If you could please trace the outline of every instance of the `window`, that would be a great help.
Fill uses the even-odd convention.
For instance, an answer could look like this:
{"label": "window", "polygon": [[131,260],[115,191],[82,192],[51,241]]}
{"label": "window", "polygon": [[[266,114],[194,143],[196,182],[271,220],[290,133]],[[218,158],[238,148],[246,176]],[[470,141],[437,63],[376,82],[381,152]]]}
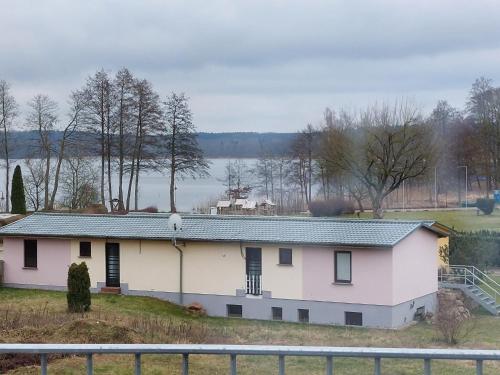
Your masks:
{"label": "window", "polygon": [[282,265],[292,265],[292,249],[288,248],[280,248],[279,251],[279,264]]}
{"label": "window", "polygon": [[238,305],[228,304],[227,307],[227,316],[230,317],[242,317],[242,305]]}
{"label": "window", "polygon": [[345,325],[360,326],[362,326],[362,313],[356,312],[345,312]]}
{"label": "window", "polygon": [[335,282],[342,283],[351,283],[352,279],[351,270],[352,272],[351,252],[347,251],[335,251]]}
{"label": "window", "polygon": [[80,252],[79,256],[82,257],[91,257],[91,242],[87,241],[84,241],[80,242]]}
{"label": "window", "polygon": [[89,241],[84,241],[80,242],[80,257],[91,257],[91,242]]}
{"label": "window", "polygon": [[310,322],[309,321],[309,310],[307,309],[298,309],[298,318],[299,322],[306,323]]}
{"label": "window", "polygon": [[425,306],[421,306],[417,308],[415,313],[414,316],[414,320],[420,321],[425,319],[426,312],[425,314]]}
{"label": "window", "polygon": [[272,319],[275,320],[282,320],[282,308],[280,307],[272,307]]}
{"label": "window", "polygon": [[37,268],[37,241],[35,240],[24,240],[24,267],[27,268]]}

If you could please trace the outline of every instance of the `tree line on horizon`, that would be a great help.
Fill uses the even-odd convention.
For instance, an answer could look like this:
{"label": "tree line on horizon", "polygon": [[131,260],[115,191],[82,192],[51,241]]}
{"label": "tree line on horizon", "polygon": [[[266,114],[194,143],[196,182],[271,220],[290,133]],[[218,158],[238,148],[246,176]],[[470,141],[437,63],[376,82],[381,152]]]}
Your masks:
{"label": "tree line on horizon", "polygon": [[[222,181],[228,199],[248,197],[250,193],[256,193],[278,204],[280,214],[306,210],[316,201],[353,201],[360,212],[369,207],[376,218],[382,217],[384,206],[403,190],[403,199],[409,201],[410,192],[416,188],[426,192],[428,206],[444,206],[456,191],[461,202],[462,183],[488,197],[500,185],[500,88],[494,86],[491,80],[480,78],[473,83],[464,109],[453,108],[446,100],[440,100],[430,114],[425,116],[409,100],[373,106],[357,111],[325,109],[321,123],[314,126],[309,124],[301,131],[287,139],[288,146],[284,147],[275,139],[268,145],[257,137],[259,158],[253,166],[238,158],[228,161]],[[46,95],[37,95],[28,103],[29,115],[15,123],[18,107],[6,81],[0,81],[0,95],[1,155],[5,162],[5,174],[9,176],[10,133],[14,130],[30,130],[37,135],[31,157],[27,158],[26,193],[33,209],[53,209],[60,183],[64,194],[64,205],[76,209],[97,202],[121,211],[137,210],[141,171],[161,170],[169,174],[170,211],[175,211],[175,180],[185,175],[202,176],[208,174],[208,164],[199,143],[186,95],[173,93],[162,101],[150,82],[136,78],[125,68],[113,75],[99,70],[70,96],[71,109],[67,117],[60,117],[57,104]],[[99,156],[99,165],[97,169],[84,157],[90,154]],[[117,184],[110,176],[117,174]],[[405,182],[409,192],[405,195]],[[82,132],[90,136],[81,137]],[[465,166],[468,174],[465,180]]]}

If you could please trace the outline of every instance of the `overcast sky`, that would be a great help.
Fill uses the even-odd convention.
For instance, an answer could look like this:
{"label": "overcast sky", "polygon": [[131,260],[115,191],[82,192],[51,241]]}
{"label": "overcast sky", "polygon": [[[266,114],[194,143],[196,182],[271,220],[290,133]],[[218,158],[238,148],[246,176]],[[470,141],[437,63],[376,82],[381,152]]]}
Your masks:
{"label": "overcast sky", "polygon": [[409,98],[428,113],[440,98],[462,108],[472,82],[479,76],[491,77],[500,86],[500,0],[418,0],[274,1],[270,0],[130,1],[119,0],[43,1],[0,0],[1,23],[0,52],[0,78],[11,82],[13,93],[24,110],[30,97],[37,93],[48,93],[64,107],[68,92],[83,85],[86,77],[101,68],[114,72],[121,67],[129,67],[136,76],[149,79],[162,96],[172,91],[183,91],[190,97],[196,125],[200,131],[296,131],[308,123],[319,124],[325,107],[355,109],[376,102]]}

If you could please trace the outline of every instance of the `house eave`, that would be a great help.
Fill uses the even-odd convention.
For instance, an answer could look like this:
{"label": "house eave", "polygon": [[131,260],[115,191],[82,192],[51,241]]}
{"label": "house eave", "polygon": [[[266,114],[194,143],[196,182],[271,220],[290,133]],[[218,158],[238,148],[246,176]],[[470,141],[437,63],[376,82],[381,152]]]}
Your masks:
{"label": "house eave", "polygon": [[[247,239],[199,239],[176,237],[177,241],[189,242],[232,243],[261,244],[286,245],[319,247],[338,247],[361,248],[391,248],[395,245],[389,244],[350,243],[339,243],[303,242],[278,241]],[[60,234],[56,235],[50,234],[33,234],[5,233],[0,237],[7,238],[27,238],[78,239],[82,238],[87,239],[116,240],[127,240],[131,241],[135,240],[148,241],[171,241],[173,238],[155,237],[143,237],[111,236],[103,236],[81,235],[76,236],[71,234]]]}

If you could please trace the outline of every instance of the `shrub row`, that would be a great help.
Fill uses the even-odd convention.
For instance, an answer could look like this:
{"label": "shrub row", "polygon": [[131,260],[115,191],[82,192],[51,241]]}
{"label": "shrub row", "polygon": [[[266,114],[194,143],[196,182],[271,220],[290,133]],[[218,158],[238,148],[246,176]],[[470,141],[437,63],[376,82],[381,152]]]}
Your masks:
{"label": "shrub row", "polygon": [[343,214],[350,214],[354,213],[354,206],[353,202],[340,199],[330,199],[332,200],[313,201],[309,203],[309,210],[313,216],[318,217],[324,217],[339,216]]}
{"label": "shrub row", "polygon": [[449,264],[456,264],[473,265],[479,268],[486,268],[494,266],[500,266],[500,233],[485,230],[477,232],[460,232],[451,235],[449,239],[449,246],[440,249],[441,257],[445,261],[449,260]]}
{"label": "shrub row", "polygon": [[478,198],[476,202],[476,207],[480,210],[486,215],[490,215],[493,211],[495,206],[495,201],[494,199],[484,198]]}

